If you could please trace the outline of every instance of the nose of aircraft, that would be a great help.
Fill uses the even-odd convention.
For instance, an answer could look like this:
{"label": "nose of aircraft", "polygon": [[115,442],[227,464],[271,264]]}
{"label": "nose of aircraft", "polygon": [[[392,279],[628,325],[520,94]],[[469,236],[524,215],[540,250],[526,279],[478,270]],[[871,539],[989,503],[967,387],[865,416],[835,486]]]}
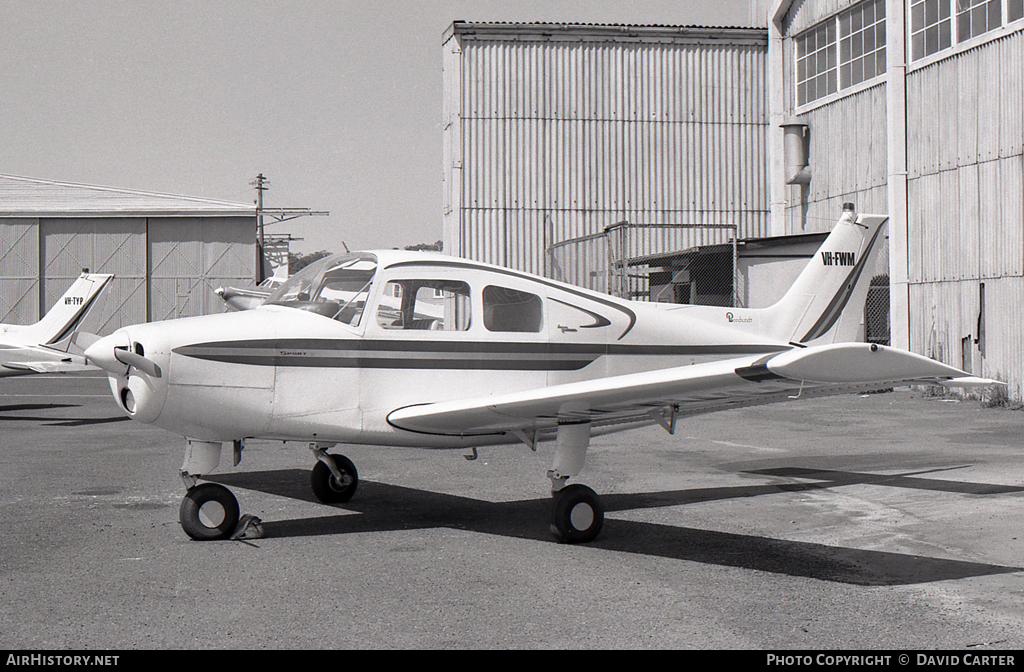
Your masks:
{"label": "nose of aircraft", "polygon": [[133,343],[126,332],[118,331],[93,343],[85,350],[84,354],[88,362],[103,369],[114,376],[124,376],[128,371],[130,366],[154,378],[161,378],[162,372],[158,364],[146,358],[143,347],[138,343]]}
{"label": "nose of aircraft", "polygon": [[108,336],[103,337],[88,346],[84,352],[87,362],[100,368],[115,376],[122,376],[127,373],[128,365],[117,358],[116,353],[120,350],[126,351],[130,344],[126,334],[120,330]]}

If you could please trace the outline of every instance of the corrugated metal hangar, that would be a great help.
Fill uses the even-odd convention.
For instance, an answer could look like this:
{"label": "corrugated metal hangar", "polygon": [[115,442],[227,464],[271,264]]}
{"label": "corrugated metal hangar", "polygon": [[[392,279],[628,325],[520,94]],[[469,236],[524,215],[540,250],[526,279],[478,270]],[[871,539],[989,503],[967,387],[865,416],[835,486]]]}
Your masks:
{"label": "corrugated metal hangar", "polygon": [[[445,248],[464,256],[551,275],[547,251],[569,239],[594,237],[613,225],[733,225],[740,241],[765,237],[785,239],[830,230],[847,201],[860,211],[889,214],[889,254],[875,279],[891,283],[890,342],[1008,384],[1009,398],[1021,401],[1024,377],[1024,0],[771,0],[763,29],[543,24],[454,23],[443,36]],[[755,273],[737,281],[753,304],[758,303]],[[645,250],[647,256],[679,250],[678,240],[663,237],[661,250]]]}
{"label": "corrugated metal hangar", "polygon": [[595,233],[620,221],[649,224],[726,224],[738,226],[742,237],[767,235],[769,208],[766,175],[765,136],[768,130],[765,83],[767,36],[763,29],[482,23],[455,22],[443,39],[444,234],[446,251],[539,274],[546,271],[545,249],[556,242]]}
{"label": "corrugated metal hangar", "polygon": [[785,166],[784,128],[771,135],[773,229],[781,233],[826,229],[840,202],[854,201],[860,210],[889,213],[892,343],[975,373],[1008,382],[1010,398],[1021,401],[1024,378],[1024,0],[776,0],[769,17],[772,128],[792,122],[789,131],[805,132],[810,181],[787,185],[794,168]]}
{"label": "corrugated metal hangar", "polygon": [[212,290],[222,284],[247,285],[253,281],[256,258],[256,212],[252,205],[172,195],[66,183],[0,175],[0,322],[25,324],[37,321],[84,269],[116,275],[82,328],[103,335],[130,324],[223,311],[223,306]]}

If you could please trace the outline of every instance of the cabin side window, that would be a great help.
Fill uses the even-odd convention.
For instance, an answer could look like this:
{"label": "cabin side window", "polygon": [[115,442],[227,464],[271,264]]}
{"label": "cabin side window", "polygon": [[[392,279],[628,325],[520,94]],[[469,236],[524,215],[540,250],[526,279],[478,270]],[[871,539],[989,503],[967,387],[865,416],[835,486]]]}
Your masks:
{"label": "cabin side window", "polygon": [[522,332],[533,333],[540,332],[542,327],[542,302],[539,296],[513,289],[497,286],[486,286],[482,293],[485,329],[494,332]]}
{"label": "cabin side window", "polygon": [[390,281],[385,287],[376,314],[377,323],[382,329],[397,330],[467,331],[471,325],[470,287],[462,281],[410,279]]}

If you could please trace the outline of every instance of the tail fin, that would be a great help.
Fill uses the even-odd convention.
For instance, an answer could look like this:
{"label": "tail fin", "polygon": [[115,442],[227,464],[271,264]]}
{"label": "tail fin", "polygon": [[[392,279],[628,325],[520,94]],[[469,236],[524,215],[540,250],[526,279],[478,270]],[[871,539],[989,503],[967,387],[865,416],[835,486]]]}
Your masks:
{"label": "tail fin", "polygon": [[887,217],[878,215],[856,215],[851,209],[846,209],[833,230],[784,296],[774,305],[763,310],[762,324],[767,324],[770,335],[781,340],[799,344],[845,342],[857,340],[866,296],[879,251],[884,241],[881,232]]}
{"label": "tail fin", "polygon": [[44,316],[35,324],[23,326],[7,325],[7,335],[23,345],[46,345],[57,348],[70,341],[75,332],[94,304],[101,291],[108,285],[114,275],[83,273]]}

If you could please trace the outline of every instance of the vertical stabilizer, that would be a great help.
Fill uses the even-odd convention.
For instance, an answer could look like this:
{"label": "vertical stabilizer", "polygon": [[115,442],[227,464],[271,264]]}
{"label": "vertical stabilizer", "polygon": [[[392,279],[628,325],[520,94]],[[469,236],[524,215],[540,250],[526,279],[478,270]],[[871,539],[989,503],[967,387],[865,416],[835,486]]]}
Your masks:
{"label": "vertical stabilizer", "polygon": [[857,215],[848,204],[836,226],[781,300],[763,311],[763,323],[772,337],[798,344],[846,342],[858,340],[867,293],[879,251],[884,244],[883,227],[888,218],[880,215]]}
{"label": "vertical stabilizer", "polygon": [[46,314],[41,320],[29,326],[6,325],[4,331],[4,340],[21,345],[45,345],[59,348],[70,341],[75,332],[94,304],[101,291],[108,285],[114,275],[83,273],[71,286]]}

